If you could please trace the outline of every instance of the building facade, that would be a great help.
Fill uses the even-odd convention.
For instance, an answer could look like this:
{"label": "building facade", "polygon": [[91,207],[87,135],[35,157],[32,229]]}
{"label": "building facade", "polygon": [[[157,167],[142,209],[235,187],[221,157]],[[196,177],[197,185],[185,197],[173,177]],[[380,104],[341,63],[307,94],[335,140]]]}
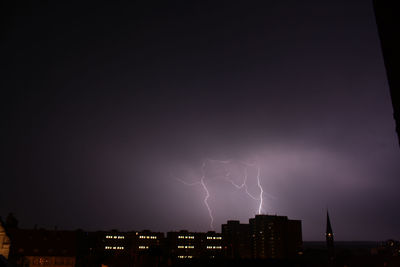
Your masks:
{"label": "building facade", "polygon": [[201,257],[211,259],[216,258],[220,258],[224,257],[226,253],[225,252],[226,247],[224,245],[223,238],[222,234],[214,232],[215,231],[209,231],[201,236]]}
{"label": "building facade", "polygon": [[295,257],[302,251],[302,242],[301,221],[297,220],[289,220],[286,216],[266,215],[256,215],[255,218],[249,219],[250,228],[252,257],[255,259],[287,259]]}
{"label": "building facade", "polygon": [[302,242],[301,221],[295,220],[289,220],[286,216],[266,215],[256,215],[255,218],[249,219],[250,228],[252,257],[256,259],[287,259],[295,257],[302,250]]}
{"label": "building facade", "polygon": [[250,233],[250,224],[241,224],[239,221],[231,220],[221,226],[222,230],[223,241],[225,249],[225,257],[232,259],[248,259],[252,258],[251,250]]}
{"label": "building facade", "polygon": [[172,261],[179,260],[184,260],[196,258],[200,258],[202,253],[201,244],[202,237],[200,233],[190,232],[186,230],[182,230],[178,232],[167,232],[166,248],[170,257]]}
{"label": "building facade", "polygon": [[17,266],[42,266],[44,265],[50,267],[75,267],[76,261],[76,232],[72,231],[62,231],[38,229],[19,229],[15,228],[9,230],[11,243],[10,252],[10,262]]}

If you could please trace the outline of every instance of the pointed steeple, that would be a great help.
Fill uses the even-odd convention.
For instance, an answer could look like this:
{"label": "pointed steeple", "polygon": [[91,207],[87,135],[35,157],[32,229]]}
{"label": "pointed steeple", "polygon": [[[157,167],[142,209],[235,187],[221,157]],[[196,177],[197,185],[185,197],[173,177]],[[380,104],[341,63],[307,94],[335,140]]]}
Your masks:
{"label": "pointed steeple", "polygon": [[327,210],[327,217],[326,232],[327,237],[329,233],[330,234],[331,234],[333,238],[333,233],[330,220],[329,216],[329,212]]}
{"label": "pointed steeple", "polygon": [[332,260],[334,257],[334,237],[332,228],[329,216],[329,212],[327,210],[327,214],[326,231],[326,238],[327,246],[329,257]]}

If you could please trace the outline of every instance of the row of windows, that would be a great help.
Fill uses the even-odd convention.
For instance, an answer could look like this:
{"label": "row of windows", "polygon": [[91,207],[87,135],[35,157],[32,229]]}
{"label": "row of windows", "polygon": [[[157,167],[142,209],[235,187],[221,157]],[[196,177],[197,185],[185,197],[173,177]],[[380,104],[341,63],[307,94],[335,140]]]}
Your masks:
{"label": "row of windows", "polygon": [[[33,258],[30,262],[31,265],[38,265],[42,266],[51,265],[73,265],[74,261],[72,259],[68,258],[64,258],[54,257],[56,258],[50,257],[39,257],[37,258]],[[54,261],[51,260],[54,259]]]}
{"label": "row of windows", "polygon": [[157,239],[157,236],[145,236],[141,235],[140,237],[139,235],[139,239]]}
{"label": "row of windows", "polygon": [[193,256],[189,255],[183,255],[185,256],[181,255],[180,256],[176,256],[181,259],[188,258],[193,258]]}
{"label": "row of windows", "polygon": [[122,246],[105,246],[105,249],[108,250],[122,250],[125,248]]}
{"label": "row of windows", "polygon": [[149,246],[138,246],[139,249],[149,249]]}
{"label": "row of windows", "polygon": [[181,249],[185,248],[186,249],[193,249],[194,247],[195,246],[189,245],[184,245],[186,246],[180,245],[176,246]]}
{"label": "row of windows", "polygon": [[108,235],[107,234],[106,239],[123,239],[126,237],[122,236],[116,236]]}
{"label": "row of windows", "polygon": [[178,236],[178,239],[194,239],[194,236]]}
{"label": "row of windows", "polygon": [[222,246],[207,246],[207,249],[222,249]]}
{"label": "row of windows", "polygon": [[207,236],[208,241],[210,239],[216,240],[214,239],[220,240],[223,238],[219,236],[215,236],[213,237]]}

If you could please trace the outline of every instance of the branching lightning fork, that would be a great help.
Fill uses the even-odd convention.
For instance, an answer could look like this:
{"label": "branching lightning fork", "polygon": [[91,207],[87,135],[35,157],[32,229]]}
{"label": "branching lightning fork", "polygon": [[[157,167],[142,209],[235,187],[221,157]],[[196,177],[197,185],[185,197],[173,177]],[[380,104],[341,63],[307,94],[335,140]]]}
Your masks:
{"label": "branching lightning fork", "polygon": [[235,183],[235,181],[230,178],[230,173],[226,167],[225,166],[227,164],[232,164],[232,161],[226,161],[212,160],[208,160],[211,162],[216,162],[224,165],[224,167],[226,172],[225,179],[232,184],[235,188],[240,189],[244,189],[247,195],[254,200],[259,200],[259,199],[251,194],[248,190],[247,182],[248,176],[247,170],[250,165],[245,163],[242,163],[245,165],[244,172],[244,176],[242,184],[238,185],[240,184]]}
{"label": "branching lightning fork", "polygon": [[212,212],[212,211],[208,202],[208,200],[210,196],[209,191],[206,185],[205,180],[206,176],[205,173],[206,161],[204,161],[201,168],[202,172],[202,175],[200,181],[189,183],[181,179],[177,178],[176,179],[186,185],[189,186],[201,185],[204,190],[206,194],[204,199],[203,201],[208,211],[210,219],[210,227],[213,231],[214,230],[213,221],[214,223],[214,218]]}
{"label": "branching lightning fork", "polygon": [[[240,189],[244,189],[245,193],[252,199],[259,202],[258,209],[258,214],[260,214],[264,211],[263,208],[263,199],[264,191],[261,184],[261,169],[259,165],[253,163],[239,162],[245,166],[244,169],[243,181],[241,184],[237,184],[231,177],[230,173],[226,166],[228,164],[232,164],[232,160],[226,160],[224,161],[220,160],[216,160],[208,159],[203,162],[201,169],[202,175],[199,181],[191,183],[185,181],[181,179],[177,178],[175,179],[177,180],[185,185],[190,186],[195,186],[199,185],[204,189],[205,195],[203,201],[208,211],[210,219],[210,229],[215,230],[213,225],[214,221],[213,213],[211,208],[208,202],[210,195],[208,188],[205,181],[206,177],[206,167],[208,162],[214,162],[223,165],[225,172],[224,176],[227,181],[232,184],[235,188]],[[257,168],[257,175],[256,177],[257,181],[257,185],[260,190],[260,194],[259,197],[256,197],[249,192],[247,183],[248,179],[248,167]]]}

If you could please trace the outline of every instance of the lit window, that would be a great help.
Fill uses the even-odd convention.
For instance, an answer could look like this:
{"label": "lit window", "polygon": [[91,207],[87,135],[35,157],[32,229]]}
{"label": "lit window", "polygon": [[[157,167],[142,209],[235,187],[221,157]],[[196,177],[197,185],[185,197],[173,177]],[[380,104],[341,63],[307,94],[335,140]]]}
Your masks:
{"label": "lit window", "polygon": [[139,235],[139,239],[157,239],[157,236],[145,236],[141,235],[140,237]]}
{"label": "lit window", "polygon": [[181,249],[192,249],[195,247],[192,245],[185,245],[187,246],[181,245],[176,246]]}
{"label": "lit window", "polygon": [[210,249],[222,249],[222,246],[208,246],[205,248]]}
{"label": "lit window", "polygon": [[208,235],[207,239],[208,239],[211,240],[209,239],[215,240],[219,240],[223,238],[221,237],[217,237],[213,236],[215,237],[209,237]]}
{"label": "lit window", "polygon": [[140,246],[137,248],[142,249],[148,249],[150,247],[146,246]]}
{"label": "lit window", "polygon": [[194,239],[194,236],[178,236],[178,239]]}

